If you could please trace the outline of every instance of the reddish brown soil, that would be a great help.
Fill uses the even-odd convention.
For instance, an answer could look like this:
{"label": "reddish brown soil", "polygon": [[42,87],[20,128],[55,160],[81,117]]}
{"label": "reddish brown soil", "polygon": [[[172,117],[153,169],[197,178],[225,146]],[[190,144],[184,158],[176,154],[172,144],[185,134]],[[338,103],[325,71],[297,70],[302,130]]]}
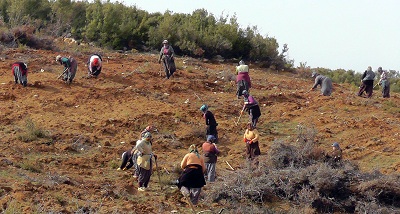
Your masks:
{"label": "reddish brown soil", "polygon": [[[174,189],[168,187],[162,192],[156,174],[151,177],[150,190],[144,193],[137,193],[137,184],[127,172],[116,171],[122,152],[131,148],[138,138],[139,132],[149,124],[157,126],[159,133],[155,133],[154,151],[159,157],[159,168],[172,173],[191,143],[202,145],[205,126],[199,107],[206,102],[217,119],[220,139],[219,148],[222,152],[217,166],[220,180],[227,179],[227,161],[235,168],[242,167],[244,150],[242,138],[247,116],[242,117],[239,126],[234,125],[241,110],[242,100],[235,97],[234,63],[207,63],[196,60],[177,57],[176,62],[178,69],[172,79],[166,81],[160,65],[156,63],[157,56],[150,54],[126,54],[114,53],[104,54],[103,72],[98,79],[85,79],[87,69],[85,65],[88,55],[78,54],[74,56],[78,61],[78,72],[75,80],[70,86],[56,79],[63,67],[54,62],[55,55],[64,53],[33,50],[4,50],[0,57],[0,143],[0,210],[20,209],[25,213],[54,211],[68,213],[79,211],[106,213],[169,213],[174,210],[185,213],[189,208],[180,194]],[[344,151],[344,158],[356,161],[362,170],[368,171],[377,169],[384,173],[400,173],[400,156],[399,95],[394,93],[390,99],[379,98],[380,92],[376,90],[372,100],[355,96],[357,88],[344,84],[334,84],[335,90],[331,97],[318,96],[319,90],[306,93],[313,83],[312,79],[300,78],[301,74],[283,73],[255,68],[250,64],[253,87],[251,92],[261,105],[262,114],[258,126],[261,136],[261,149],[264,155],[277,139],[295,143],[299,135],[298,126],[317,130],[316,140],[319,147],[330,151],[330,144],[335,141],[340,143]],[[14,84],[10,68],[12,63],[20,60],[28,62],[29,69],[28,84],[26,88]],[[38,128],[44,129],[49,137],[40,138],[31,142],[22,142],[20,135],[28,131],[25,124],[29,117]],[[222,207],[203,204],[198,206],[199,210],[210,209],[216,211]]]}

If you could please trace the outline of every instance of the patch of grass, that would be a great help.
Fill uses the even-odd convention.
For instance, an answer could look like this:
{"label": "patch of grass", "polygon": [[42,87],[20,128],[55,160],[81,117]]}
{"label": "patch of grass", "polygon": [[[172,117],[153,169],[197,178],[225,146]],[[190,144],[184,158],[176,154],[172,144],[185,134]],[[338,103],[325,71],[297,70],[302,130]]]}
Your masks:
{"label": "patch of grass", "polygon": [[41,168],[42,168],[40,164],[33,160],[29,159],[25,160],[22,161],[16,165],[23,169],[26,170],[36,173],[40,173],[42,172]]}
{"label": "patch of grass", "polygon": [[18,50],[21,52],[23,52],[27,50],[27,46],[24,44],[19,43],[18,46]]}
{"label": "patch of grass", "polygon": [[8,214],[23,213],[22,207],[20,203],[18,201],[14,200],[13,200],[9,203],[8,203],[3,213],[6,214]]}
{"label": "patch of grass", "polygon": [[39,127],[37,127],[35,123],[29,118],[28,117],[25,121],[25,126],[22,133],[17,136],[18,139],[24,142],[31,142],[38,139],[39,138],[45,138],[49,137],[49,135],[47,131]]}
{"label": "patch of grass", "polygon": [[58,203],[62,206],[64,206],[68,204],[68,199],[67,201],[61,193],[56,193],[55,198],[57,202]]}
{"label": "patch of grass", "polygon": [[400,113],[400,109],[396,103],[391,100],[390,100],[383,102],[383,109],[388,112],[392,114],[396,113]]}
{"label": "patch of grass", "polygon": [[117,169],[119,166],[119,164],[117,160],[112,160],[108,162],[108,167],[112,169]]}

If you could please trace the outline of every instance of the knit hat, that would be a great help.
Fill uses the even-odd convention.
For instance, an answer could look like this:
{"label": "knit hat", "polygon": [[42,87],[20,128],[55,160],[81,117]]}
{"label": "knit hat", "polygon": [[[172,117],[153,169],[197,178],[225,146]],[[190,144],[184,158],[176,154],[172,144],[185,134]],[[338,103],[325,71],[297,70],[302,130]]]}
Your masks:
{"label": "knit hat", "polygon": [[335,141],[332,145],[332,147],[339,148],[340,148],[338,143],[336,142]]}
{"label": "knit hat", "polygon": [[239,65],[244,65],[246,63],[242,60],[240,60],[239,63]]}
{"label": "knit hat", "polygon": [[244,96],[248,96],[249,94],[247,90],[243,90],[242,93]]}
{"label": "knit hat", "polygon": [[61,55],[57,55],[59,56],[56,56],[56,62],[60,61],[61,57],[62,59]]}

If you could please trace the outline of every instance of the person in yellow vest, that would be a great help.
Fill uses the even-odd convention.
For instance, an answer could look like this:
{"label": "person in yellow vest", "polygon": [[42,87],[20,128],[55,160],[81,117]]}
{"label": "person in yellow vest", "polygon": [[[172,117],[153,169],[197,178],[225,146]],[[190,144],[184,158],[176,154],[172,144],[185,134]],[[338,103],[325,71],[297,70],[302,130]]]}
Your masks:
{"label": "person in yellow vest", "polygon": [[204,176],[206,169],[204,160],[202,155],[200,155],[197,149],[195,144],[192,144],[189,148],[189,153],[186,154],[181,162],[181,168],[184,170],[178,180],[178,187],[182,193],[185,197],[190,196],[190,200],[195,206],[198,202],[202,187],[206,184]]}
{"label": "person in yellow vest", "polygon": [[253,127],[252,123],[248,123],[247,128],[243,136],[244,140],[244,141],[246,144],[246,157],[251,160],[260,155],[261,154],[259,146],[259,134],[257,130]]}
{"label": "person in yellow vest", "polygon": [[137,159],[138,173],[139,173],[138,178],[139,188],[138,186],[138,191],[145,191],[148,186],[152,172],[152,157],[157,158],[157,156],[153,154],[151,140],[152,138],[151,133],[148,132],[143,136],[142,140],[137,141],[136,148],[140,153]]}

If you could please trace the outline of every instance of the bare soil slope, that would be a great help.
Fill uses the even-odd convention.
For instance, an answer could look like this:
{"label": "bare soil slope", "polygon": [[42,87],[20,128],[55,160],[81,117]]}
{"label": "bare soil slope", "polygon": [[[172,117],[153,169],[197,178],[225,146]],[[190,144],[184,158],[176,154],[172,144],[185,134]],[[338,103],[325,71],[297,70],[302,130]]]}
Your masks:
{"label": "bare soil slope", "polygon": [[[239,126],[235,125],[243,102],[235,97],[235,68],[233,63],[207,63],[192,59],[176,58],[178,70],[170,80],[166,80],[160,64],[156,63],[157,56],[150,54],[129,54],[113,53],[105,54],[102,74],[96,79],[85,79],[87,71],[85,64],[89,55],[78,54],[74,55],[78,62],[78,72],[75,80],[70,86],[56,79],[63,67],[54,62],[55,56],[62,53],[34,50],[13,50],[4,50],[0,57],[0,210],[21,210],[25,213],[54,211],[68,213],[79,212],[122,213],[166,213],[175,210],[185,212],[188,207],[181,195],[169,187],[161,191],[156,173],[152,177],[149,192],[137,193],[137,184],[129,173],[117,171],[122,152],[131,148],[138,138],[140,131],[150,124],[158,128],[159,133],[155,133],[154,151],[159,157],[159,168],[165,175],[174,171],[191,143],[203,144],[205,126],[199,107],[206,102],[217,119],[220,139],[219,148],[222,152],[218,164],[218,180],[224,180],[228,170],[227,161],[235,168],[243,167],[245,147],[241,139],[248,116],[242,117]],[[313,79],[301,78],[309,74],[279,73],[250,66],[253,85],[251,93],[260,104],[262,114],[258,126],[262,136],[260,142],[263,155],[267,154],[269,147],[277,140],[301,143],[298,138],[302,127],[315,130],[319,147],[328,151],[332,142],[338,141],[344,150],[344,158],[354,160],[366,171],[377,169],[384,173],[400,173],[399,125],[400,103],[399,95],[394,93],[390,99],[380,98],[380,91],[375,91],[372,100],[355,96],[357,89],[348,85],[334,84],[335,89],[331,97],[318,96],[319,90],[306,93],[313,83]],[[14,61],[27,61],[29,66],[28,87],[24,88],[14,84],[10,67]],[[200,208],[216,210],[218,206],[202,204]]]}

